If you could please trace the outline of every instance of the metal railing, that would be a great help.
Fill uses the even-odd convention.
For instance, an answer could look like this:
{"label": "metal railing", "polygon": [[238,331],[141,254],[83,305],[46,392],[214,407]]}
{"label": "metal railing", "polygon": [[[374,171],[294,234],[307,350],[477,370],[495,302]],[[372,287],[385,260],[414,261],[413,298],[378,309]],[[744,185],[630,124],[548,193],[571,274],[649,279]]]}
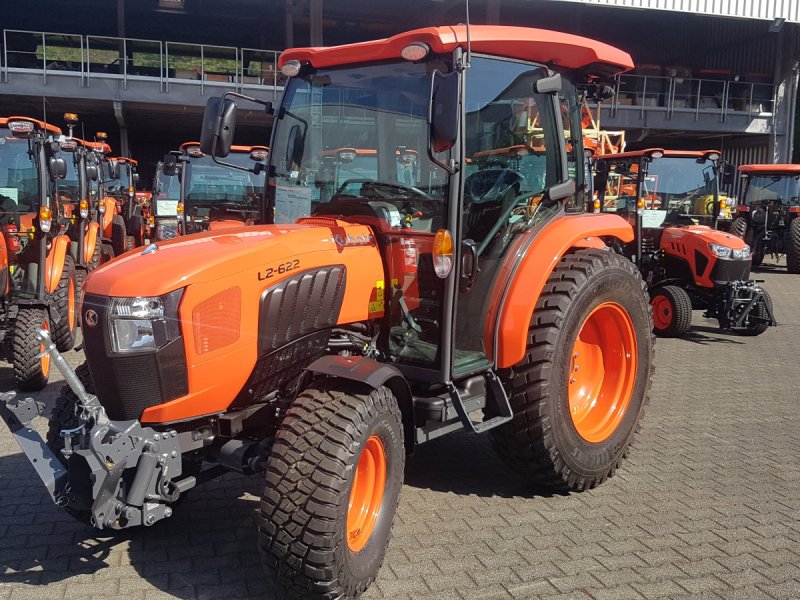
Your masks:
{"label": "metal railing", "polygon": [[246,89],[272,89],[273,97],[277,95],[285,80],[276,66],[280,52],[267,50],[104,36],[89,36],[18,30],[3,30],[0,60],[0,81],[8,83],[15,73],[41,73],[43,85],[47,85],[47,76],[64,75],[79,78],[80,86],[90,87],[93,81],[104,79],[119,79],[124,90],[130,81],[143,81],[158,82],[159,90],[168,94],[171,85],[195,85],[203,95],[206,86],[233,88],[239,91]]}
{"label": "metal railing", "polygon": [[678,112],[694,112],[696,121],[710,114],[717,114],[723,123],[733,114],[753,116],[770,117],[774,114],[776,85],[771,83],[725,79],[710,79],[633,75],[621,75],[616,78],[615,96],[611,103],[612,115],[616,115],[619,110],[638,110],[643,118],[647,111],[656,110],[665,111],[668,119]]}

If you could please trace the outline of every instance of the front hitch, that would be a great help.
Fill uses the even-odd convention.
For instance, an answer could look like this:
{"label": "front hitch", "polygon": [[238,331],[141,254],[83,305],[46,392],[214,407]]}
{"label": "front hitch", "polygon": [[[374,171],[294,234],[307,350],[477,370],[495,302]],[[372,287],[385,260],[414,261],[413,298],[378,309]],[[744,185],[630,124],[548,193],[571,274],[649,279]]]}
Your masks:
{"label": "front hitch", "polygon": [[79,377],[56,348],[48,332],[40,329],[36,338],[44,347],[42,356],[47,353],[75,395],[74,410],[79,424],[59,432],[65,443],[57,456],[31,424],[36,417],[54,418],[51,411],[42,403],[31,398],[17,399],[15,391],[0,395],[0,414],[57,505],[77,515],[84,515],[95,527],[119,529],[137,525],[150,525],[173,514],[169,504],[176,499],[175,480],[180,477],[182,469],[180,438],[175,430],[158,432],[140,424],[138,420],[124,421],[110,421],[95,395],[88,393]]}

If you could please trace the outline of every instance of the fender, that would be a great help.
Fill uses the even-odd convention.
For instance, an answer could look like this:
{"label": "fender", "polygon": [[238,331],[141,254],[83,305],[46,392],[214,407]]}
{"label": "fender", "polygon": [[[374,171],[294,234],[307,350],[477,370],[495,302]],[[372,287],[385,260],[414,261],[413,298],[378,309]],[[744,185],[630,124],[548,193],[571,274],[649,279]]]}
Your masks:
{"label": "fender", "polygon": [[94,222],[90,222],[84,237],[84,252],[83,263],[87,265],[91,264],[94,249],[97,239],[100,234],[100,227],[98,223]]}
{"label": "fender", "polygon": [[307,367],[306,372],[311,374],[326,375],[363,383],[374,389],[385,386],[391,390],[397,400],[402,413],[405,443],[407,452],[411,452],[414,447],[414,437],[415,425],[413,410],[413,399],[409,384],[402,374],[396,367],[364,357],[327,355],[316,360]]}
{"label": "fender", "polygon": [[[572,248],[606,248],[600,237],[614,237],[626,244],[634,239],[634,230],[626,220],[616,215],[599,213],[562,216],[551,222],[530,240],[526,244],[516,259],[511,253],[503,269],[511,269],[506,285],[498,286],[489,308],[484,335],[488,347],[494,350],[496,333],[496,363],[499,368],[510,367],[520,361],[524,356],[532,315],[546,281],[564,254]],[[503,281],[501,272],[497,280]]]}
{"label": "fender", "polygon": [[7,296],[10,290],[9,265],[7,244],[7,240],[5,235],[0,236],[0,294],[4,298]]}
{"label": "fender", "polygon": [[106,195],[101,201],[105,206],[105,212],[101,215],[102,219],[102,229],[104,238],[111,239],[112,235],[112,224],[113,218],[117,213],[117,204],[115,198]]}
{"label": "fender", "polygon": [[46,265],[45,280],[48,293],[53,293],[57,287],[64,268],[64,264],[66,255],[70,250],[71,240],[65,235],[59,235],[54,238],[46,260]]}

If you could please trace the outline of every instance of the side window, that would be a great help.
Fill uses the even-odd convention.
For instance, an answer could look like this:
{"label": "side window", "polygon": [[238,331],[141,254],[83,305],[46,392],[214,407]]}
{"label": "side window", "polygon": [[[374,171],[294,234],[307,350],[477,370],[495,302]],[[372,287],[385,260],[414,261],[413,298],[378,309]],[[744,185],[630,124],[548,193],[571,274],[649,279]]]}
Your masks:
{"label": "side window", "polygon": [[545,191],[558,181],[559,140],[551,96],[534,93],[534,83],[548,73],[540,66],[480,57],[474,59],[468,75],[468,89],[466,101],[466,128],[465,155],[467,164],[464,186],[463,237],[477,243],[479,255],[501,256],[515,235],[532,228],[542,215],[539,205]]}
{"label": "side window", "polygon": [[582,117],[581,106],[578,102],[573,84],[565,79],[562,79],[563,89],[559,97],[567,153],[568,169],[568,177],[576,182],[576,195],[568,201],[566,207],[568,211],[585,211],[587,196],[585,165],[583,153]]}

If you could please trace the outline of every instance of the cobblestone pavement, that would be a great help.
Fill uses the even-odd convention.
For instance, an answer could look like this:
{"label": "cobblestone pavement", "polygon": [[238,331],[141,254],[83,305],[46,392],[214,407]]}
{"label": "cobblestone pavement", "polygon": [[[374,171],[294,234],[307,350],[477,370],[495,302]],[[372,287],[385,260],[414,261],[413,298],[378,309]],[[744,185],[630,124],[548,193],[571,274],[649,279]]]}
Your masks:
{"label": "cobblestone pavement", "polygon": [[[797,368],[800,363],[800,278],[775,269],[759,273],[773,298],[780,326],[755,339],[722,334],[696,314],[692,334],[681,340],[659,340],[652,398],[636,447],[618,474],[593,492],[551,497],[533,489],[499,462],[485,438],[459,434],[422,447],[408,465],[394,537],[378,580],[363,598],[524,598],[623,599],[632,598],[721,598],[725,599],[800,598],[800,419]],[[159,598],[277,598],[260,571],[255,540],[255,515],[260,480],[229,476],[193,491],[171,519],[155,527],[108,536],[76,522],[53,506],[5,428],[0,433],[0,600],[83,598],[141,600]],[[0,366],[0,389],[10,388],[10,368]],[[51,396],[61,383],[52,383],[44,395]]]}

